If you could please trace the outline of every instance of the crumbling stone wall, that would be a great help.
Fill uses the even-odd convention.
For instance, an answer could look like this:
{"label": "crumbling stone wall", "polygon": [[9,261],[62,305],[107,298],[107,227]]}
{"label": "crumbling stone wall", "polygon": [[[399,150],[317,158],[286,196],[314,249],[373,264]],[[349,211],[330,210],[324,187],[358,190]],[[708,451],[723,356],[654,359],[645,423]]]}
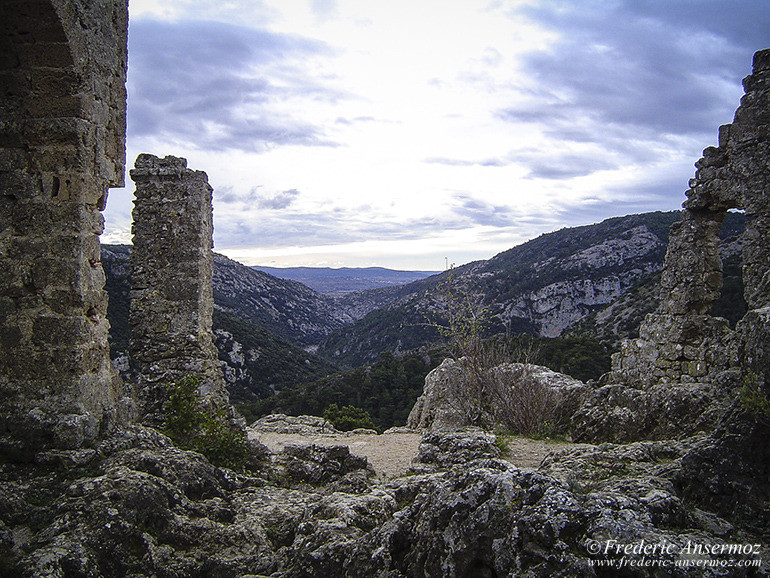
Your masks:
{"label": "crumbling stone wall", "polygon": [[162,159],[148,154],[141,154],[129,174],[136,184],[135,203],[133,214],[133,247],[131,255],[132,284],[130,310],[131,339],[130,350],[132,369],[138,374],[140,399],[144,423],[157,424],[163,421],[162,405],[165,398],[164,385],[189,375],[202,377],[201,393],[209,403],[219,407],[227,407],[229,402],[212,337],[213,296],[212,291],[213,253],[212,190],[205,172],[189,170],[185,159],[168,156]]}
{"label": "crumbling stone wall", "polygon": [[0,4],[0,246],[0,450],[20,458],[30,448],[79,447],[111,425],[120,394],[119,384],[114,381],[108,354],[106,304],[98,238],[101,233],[108,187],[123,186],[125,158],[127,0],[3,0]]}
{"label": "crumbling stone wall", "polygon": [[[770,361],[765,351],[769,336],[770,294],[770,48],[755,53],[752,74],[743,80],[745,92],[732,124],[720,127],[718,147],[708,147],[697,164],[695,177],[690,181],[681,221],[672,227],[661,283],[661,305],[655,313],[647,316],[640,328],[640,338],[624,343],[620,352],[613,357],[612,381],[645,386],[666,382],[711,382],[722,372],[741,363],[756,374],[764,373]],[[721,261],[719,255],[719,230],[726,212],[731,209],[742,209],[749,218],[744,235],[743,269],[744,293],[750,311],[732,332],[725,320],[710,316],[711,306],[718,297],[722,282]]]}

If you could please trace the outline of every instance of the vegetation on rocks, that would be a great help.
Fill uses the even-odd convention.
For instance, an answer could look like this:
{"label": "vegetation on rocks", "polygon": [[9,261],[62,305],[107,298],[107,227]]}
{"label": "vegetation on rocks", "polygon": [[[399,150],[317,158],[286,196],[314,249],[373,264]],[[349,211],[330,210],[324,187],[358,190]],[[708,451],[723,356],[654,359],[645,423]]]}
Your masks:
{"label": "vegetation on rocks", "polygon": [[743,408],[748,411],[757,418],[765,418],[770,417],[770,400],[767,394],[760,385],[758,376],[750,372],[743,376],[743,383],[738,393],[738,398]]}
{"label": "vegetation on rocks", "polygon": [[343,431],[348,431],[360,428],[367,429],[374,429],[374,425],[369,414],[366,410],[350,405],[340,407],[333,403],[327,407],[322,416],[331,423],[336,430]]}
{"label": "vegetation on rocks", "polygon": [[165,419],[162,431],[171,438],[177,446],[183,449],[196,451],[204,455],[215,466],[241,470],[246,467],[249,451],[245,433],[231,425],[221,412],[207,411],[201,407],[201,401],[197,392],[201,381],[196,376],[188,376],[175,383],[166,384],[167,400],[163,406]]}

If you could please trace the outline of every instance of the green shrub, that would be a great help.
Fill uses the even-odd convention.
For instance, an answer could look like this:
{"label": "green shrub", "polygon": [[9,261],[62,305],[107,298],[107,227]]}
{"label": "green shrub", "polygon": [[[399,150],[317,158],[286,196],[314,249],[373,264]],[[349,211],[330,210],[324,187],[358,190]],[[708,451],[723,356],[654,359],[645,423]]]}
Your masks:
{"label": "green shrub", "polygon": [[232,426],[221,410],[215,414],[205,411],[200,404],[200,398],[197,392],[200,384],[200,378],[193,376],[187,376],[178,382],[166,385],[168,394],[164,407],[165,421],[162,430],[178,446],[183,449],[196,451],[204,455],[212,465],[238,470],[245,469],[248,455],[248,445],[245,432]]}
{"label": "green shrub", "polygon": [[756,374],[749,373],[743,377],[743,384],[739,392],[739,400],[743,408],[750,412],[756,417],[770,416],[770,400],[758,382],[760,382]]}
{"label": "green shrub", "polygon": [[348,431],[359,428],[372,429],[376,429],[368,412],[364,409],[349,405],[340,408],[334,403],[328,406],[324,412],[323,417],[330,422],[337,430],[344,431]]}
{"label": "green shrub", "polygon": [[510,452],[510,436],[500,433],[495,433],[495,439],[494,444],[500,451],[503,457],[507,456]]}

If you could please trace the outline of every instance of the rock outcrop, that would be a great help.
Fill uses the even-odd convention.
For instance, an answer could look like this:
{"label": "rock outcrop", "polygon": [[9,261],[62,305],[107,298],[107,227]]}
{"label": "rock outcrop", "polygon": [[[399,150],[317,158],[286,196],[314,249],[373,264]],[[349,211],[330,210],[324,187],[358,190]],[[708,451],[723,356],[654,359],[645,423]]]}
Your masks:
{"label": "rock outcrop", "polygon": [[[624,558],[612,545],[667,544],[671,546],[646,557],[672,576],[693,576],[693,567],[684,566],[693,548],[766,542],[717,513],[709,513],[680,495],[682,465],[704,439],[594,446],[551,454],[537,471],[520,469],[490,456],[452,465],[451,453],[457,448],[476,448],[465,456],[489,454],[495,447],[475,434],[431,435],[425,444],[446,449],[446,461],[434,473],[408,476],[373,486],[362,458],[352,458],[345,448],[292,448],[266,462],[261,473],[247,475],[213,467],[197,454],[181,451],[156,431],[135,426],[89,450],[47,452],[36,468],[0,468],[0,570],[34,576],[162,575],[219,576],[269,575],[277,577],[324,576],[506,576],[600,576],[607,561]],[[760,575],[769,569],[765,550],[712,557],[749,564],[742,576]],[[707,569],[694,575],[719,576],[721,568]],[[654,575],[654,571],[642,570],[632,575]]]}
{"label": "rock outcrop", "polygon": [[304,415],[298,416],[288,416],[284,414],[270,414],[259,419],[249,426],[249,429],[257,433],[268,433],[297,434],[305,436],[309,436],[321,434],[342,434],[334,428],[330,422],[321,417]]}
{"label": "rock outcrop", "polygon": [[[553,426],[565,427],[567,421],[591,389],[578,380],[544,367],[530,364],[508,363],[474,374],[467,359],[455,360],[447,359],[426,377],[423,393],[416,401],[407,420],[407,427],[416,430],[449,431],[471,426],[490,425],[519,419],[524,427],[530,422],[538,419],[551,421]],[[523,409],[522,415],[515,415],[519,406]]]}
{"label": "rock outcrop", "polygon": [[495,445],[496,435],[471,428],[452,432],[428,432],[422,437],[418,451],[418,455],[414,458],[411,469],[414,473],[431,473],[436,471],[450,469],[456,465],[469,463],[480,459],[500,457],[502,451]]}
{"label": "rock outcrop", "polygon": [[726,372],[716,383],[685,383],[672,388],[670,384],[659,384],[646,389],[636,388],[621,384],[609,384],[590,391],[570,418],[567,430],[575,441],[604,441],[618,443],[640,440],[657,440],[676,439],[713,431],[728,408],[740,382],[738,372]]}

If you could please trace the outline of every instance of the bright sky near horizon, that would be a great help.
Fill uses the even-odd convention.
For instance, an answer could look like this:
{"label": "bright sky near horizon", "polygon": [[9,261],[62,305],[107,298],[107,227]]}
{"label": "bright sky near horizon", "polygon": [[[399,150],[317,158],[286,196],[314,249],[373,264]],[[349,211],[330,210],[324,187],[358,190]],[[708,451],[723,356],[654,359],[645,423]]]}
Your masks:
{"label": "bright sky near horizon", "polygon": [[[741,79],[750,73],[752,53],[770,45],[770,0],[388,0],[130,0],[127,165],[141,152],[186,157],[190,168],[206,171],[214,189],[215,249],[246,264],[276,266],[370,266],[434,270],[490,256],[545,232],[631,213],[679,208],[703,148],[716,144],[717,126],[730,122],[742,95]],[[127,188],[111,191],[102,243],[129,242],[133,184],[127,176]]]}

